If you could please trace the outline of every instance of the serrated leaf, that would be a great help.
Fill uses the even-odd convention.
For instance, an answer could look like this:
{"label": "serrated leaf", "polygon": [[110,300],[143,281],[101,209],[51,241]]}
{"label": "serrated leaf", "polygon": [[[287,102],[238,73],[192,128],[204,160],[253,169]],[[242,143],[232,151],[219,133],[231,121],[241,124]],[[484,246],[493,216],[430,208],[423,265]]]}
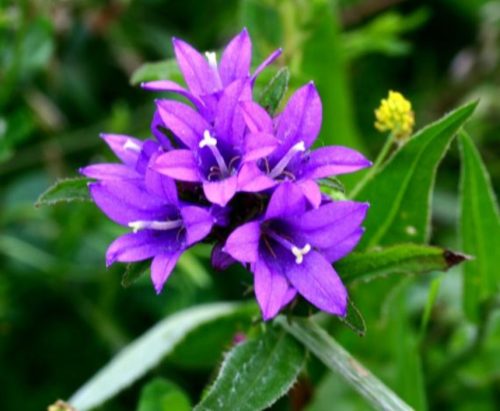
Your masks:
{"label": "serrated leaf", "polygon": [[215,319],[231,315],[239,309],[240,305],[231,303],[215,303],[196,306],[177,313],[161,321],[121,351],[105,366],[73,395],[68,402],[80,411],[89,410],[103,403],[143,376],[173,350],[180,341],[190,332],[202,324]]}
{"label": "serrated leaf", "polygon": [[144,386],[142,390],[137,411],[190,411],[191,407],[189,397],[175,384],[163,378],[156,378]]}
{"label": "serrated leaf", "polygon": [[356,199],[370,202],[371,207],[364,223],[366,230],[358,249],[368,248],[377,245],[388,245],[404,242],[424,243],[428,241],[430,217],[430,206],[437,168],[455,135],[474,111],[477,103],[473,102],[461,107],[421,130],[397,152],[393,156],[361,189],[357,192]]}
{"label": "serrated leaf", "polygon": [[287,91],[290,77],[290,73],[288,68],[284,67],[278,71],[278,72],[265,87],[260,95],[258,100],[259,104],[263,106],[270,115],[273,116],[278,108]]}
{"label": "serrated leaf", "polygon": [[363,396],[374,409],[393,411],[411,411],[412,409],[391,390],[354,358],[325,331],[310,319],[294,318],[289,322],[283,317],[278,317],[279,324],[299,341],[320,360],[323,364],[336,373],[352,386],[353,389]]}
{"label": "serrated leaf", "polygon": [[131,85],[137,85],[143,82],[168,79],[169,80],[178,81],[182,79],[182,77],[175,59],[170,59],[165,61],[149,63],[146,63],[133,72],[130,81]]}
{"label": "serrated leaf", "polygon": [[295,381],[304,364],[305,358],[305,350],[283,331],[268,327],[264,333],[256,339],[247,341],[236,346],[226,355],[216,380],[203,399],[194,409],[196,411],[223,410],[256,411],[267,408],[288,391]]}
{"label": "serrated leaf", "polygon": [[433,271],[445,271],[467,259],[468,257],[462,254],[438,247],[433,246],[410,244],[399,244],[380,249],[353,253],[335,264],[335,268],[344,282],[349,283],[357,281],[369,281],[381,276],[386,276],[394,274],[408,274],[423,273]]}
{"label": "serrated leaf", "polygon": [[72,178],[68,179],[63,179],[58,181],[43,193],[39,197],[35,204],[36,208],[43,205],[54,205],[63,202],[70,202],[79,201],[77,202],[91,201],[88,189],[88,184],[91,180],[84,178]]}
{"label": "serrated leaf", "polygon": [[498,292],[500,287],[500,275],[497,264],[500,260],[500,221],[498,204],[493,191],[488,173],[482,161],[479,153],[470,137],[464,132],[459,135],[460,151],[462,164],[460,182],[460,237],[463,250],[475,257],[473,261],[468,262],[463,269],[464,283],[463,290],[464,294],[463,301],[466,314],[472,320],[479,320],[480,305],[490,297]]}
{"label": "serrated leaf", "polygon": [[149,271],[151,262],[149,260],[140,262],[127,264],[125,271],[122,277],[121,284],[124,288],[128,288],[141,277]]}

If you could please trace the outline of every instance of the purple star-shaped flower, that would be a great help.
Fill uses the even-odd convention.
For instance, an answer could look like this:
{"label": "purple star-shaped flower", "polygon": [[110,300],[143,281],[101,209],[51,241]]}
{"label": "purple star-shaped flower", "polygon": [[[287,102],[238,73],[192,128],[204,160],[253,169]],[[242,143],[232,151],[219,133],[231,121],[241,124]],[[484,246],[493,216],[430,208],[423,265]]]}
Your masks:
{"label": "purple star-shaped flower", "polygon": [[345,288],[331,264],[351,252],[362,236],[363,230],[361,226],[369,204],[349,201],[329,202],[311,210],[299,186],[286,182],[276,188],[270,199],[266,212],[260,219],[245,224],[235,229],[229,236],[223,251],[242,263],[249,263],[254,276],[255,293],[265,320],[271,319],[299,293],[308,301],[323,311],[336,315],[342,316],[346,315],[347,293]]}
{"label": "purple star-shaped flower", "polygon": [[158,143],[151,141],[142,142],[131,137],[116,135],[104,135],[104,139],[121,160],[123,164],[100,164],[89,166],[81,170],[82,174],[101,181],[88,184],[93,201],[112,220],[134,231],[121,236],[109,246],[106,256],[106,261],[108,266],[116,262],[136,262],[152,258],[151,277],[157,293],[161,291],[182,252],[208,235],[215,221],[209,209],[184,203],[178,199],[177,189],[173,180],[158,173],[147,165],[161,153]]}
{"label": "purple star-shaped flower", "polygon": [[159,172],[177,180],[202,184],[205,196],[210,202],[224,207],[238,191],[254,192],[264,190],[275,184],[253,163],[258,159],[271,153],[276,147],[277,141],[273,136],[262,133],[249,134],[238,102],[251,100],[251,91],[248,81],[236,80],[224,90],[217,104],[215,119],[213,125],[194,109],[182,103],[168,100],[158,100],[158,111],[163,123],[180,141],[182,148],[169,151],[159,156],[153,166]]}
{"label": "purple star-shaped flower", "polygon": [[353,172],[370,166],[371,162],[358,152],[347,147],[337,146],[322,147],[311,151],[309,149],[316,140],[320,130],[322,121],[322,104],[318,93],[313,83],[309,83],[296,91],[292,96],[281,114],[276,117],[273,121],[267,112],[255,102],[250,101],[240,102],[247,125],[254,135],[274,135],[277,143],[277,148],[268,156],[259,161],[259,165],[266,175],[277,183],[286,180],[294,180],[314,207],[318,207],[321,202],[321,194],[316,180],[327,177]]}

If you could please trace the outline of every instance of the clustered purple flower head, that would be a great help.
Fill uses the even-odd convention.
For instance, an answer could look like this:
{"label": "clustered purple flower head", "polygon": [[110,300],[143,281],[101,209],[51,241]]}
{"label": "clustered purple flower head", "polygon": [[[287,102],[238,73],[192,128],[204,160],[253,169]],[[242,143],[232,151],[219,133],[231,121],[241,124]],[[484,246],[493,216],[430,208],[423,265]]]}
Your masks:
{"label": "clustered purple flower head", "polygon": [[322,104],[314,84],[310,83],[300,88],[293,94],[281,113],[273,118],[253,98],[253,85],[258,74],[280,54],[281,50],[274,52],[251,74],[251,40],[244,29],[226,46],[219,65],[214,52],[203,55],[181,40],[173,39],[176,58],[188,88],[167,80],[144,83],[143,88],[155,91],[166,91],[182,95],[188,103],[165,99],[157,100],[152,125],[153,140],[142,141],[128,136],[107,134],[102,137],[122,163],[92,165],[82,169],[80,173],[97,181],[89,184],[90,193],[95,203],[109,218],[132,230],[114,241],[107,250],[107,266],[117,261],[130,263],[151,259],[151,277],[156,290],[159,294],[181,254],[198,242],[213,243],[212,265],[220,270],[238,261],[253,272],[255,294],[265,320],[271,319],[298,294],[323,311],[343,317],[346,313],[347,292],[332,264],[352,251],[363,234],[362,224],[369,205],[352,201],[335,201],[321,192],[319,184],[321,179],[359,170],[372,164],[359,153],[346,147],[332,146],[310,150],[319,133],[322,120]]}

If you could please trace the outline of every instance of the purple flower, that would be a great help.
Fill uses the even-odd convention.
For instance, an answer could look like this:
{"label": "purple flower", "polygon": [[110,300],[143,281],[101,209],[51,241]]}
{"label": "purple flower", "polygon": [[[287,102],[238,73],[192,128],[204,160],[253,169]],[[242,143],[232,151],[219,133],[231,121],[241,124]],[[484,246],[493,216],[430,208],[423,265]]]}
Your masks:
{"label": "purple flower", "polygon": [[255,161],[271,153],[277,147],[277,141],[273,136],[262,133],[246,133],[247,128],[238,102],[251,100],[251,91],[248,81],[236,80],[224,89],[216,107],[216,115],[213,123],[209,122],[196,110],[182,103],[168,100],[157,101],[158,112],[164,125],[177,137],[183,148],[171,150],[159,156],[153,166],[159,172],[177,180],[202,184],[203,190],[208,201],[224,207],[238,191],[255,192],[264,190],[275,184],[255,165]]}
{"label": "purple flower", "polygon": [[311,210],[299,186],[286,182],[278,186],[272,195],[264,215],[257,220],[249,222],[237,228],[230,234],[223,250],[241,263],[249,263],[254,276],[255,294],[265,320],[272,318],[299,293],[308,301],[323,311],[336,315],[342,316],[346,315],[347,293],[345,288],[331,264],[346,255],[355,247],[364,232],[360,226],[365,216],[369,204],[349,201],[329,202]]}
{"label": "purple flower", "polygon": [[93,200],[97,205],[109,218],[117,223],[130,228],[132,232],[120,236],[109,246],[106,256],[106,262],[108,266],[116,262],[134,262],[152,259],[151,275],[157,294],[161,291],[182,252],[209,234],[216,219],[207,208],[188,204],[179,200],[176,186],[173,180],[158,173],[148,166],[149,162],[154,161],[161,151],[158,143],[151,141],[144,142],[127,136],[113,135],[104,135],[104,139],[121,160],[123,164],[100,164],[89,166],[81,170],[82,174],[101,181],[89,184],[89,189]]}
{"label": "purple flower", "polygon": [[240,33],[231,40],[222,53],[220,64],[218,64],[215,52],[206,52],[204,56],[187,43],[179,39],[173,38],[173,45],[176,59],[188,88],[186,89],[174,82],[167,80],[153,81],[141,84],[144,89],[155,91],[165,91],[179,94],[191,101],[197,109],[208,119],[213,119],[216,104],[223,89],[237,80],[248,80],[251,84],[259,74],[281,54],[281,49],[274,51],[255,71],[250,77],[250,70],[252,54],[252,44],[247,30],[243,29]]}
{"label": "purple flower", "polygon": [[275,135],[275,139],[278,143],[276,149],[268,156],[259,161],[259,167],[266,172],[266,175],[277,183],[286,180],[292,180],[296,183],[313,206],[318,207],[321,201],[321,194],[316,180],[327,177],[353,172],[370,166],[371,162],[358,152],[347,147],[337,146],[324,147],[309,151],[309,149],[316,140],[320,130],[322,121],[322,104],[315,86],[312,82],[295,91],[283,111],[273,121],[267,112],[255,102],[241,102],[245,120],[253,135]]}

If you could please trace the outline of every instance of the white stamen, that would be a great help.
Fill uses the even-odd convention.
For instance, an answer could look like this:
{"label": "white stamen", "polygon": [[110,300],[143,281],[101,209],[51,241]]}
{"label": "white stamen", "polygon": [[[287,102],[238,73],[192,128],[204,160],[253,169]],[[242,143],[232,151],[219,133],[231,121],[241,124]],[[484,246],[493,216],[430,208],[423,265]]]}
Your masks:
{"label": "white stamen", "polygon": [[205,55],[208,61],[209,65],[213,68],[217,68],[217,57],[215,52],[207,52],[209,51],[205,52]]}
{"label": "white stamen", "polygon": [[181,226],[182,222],[181,220],[163,221],[146,221],[138,220],[140,221],[135,221],[128,223],[128,226],[133,229],[133,232],[136,233],[141,230],[144,229],[165,230],[169,230],[177,228]]}
{"label": "white stamen", "polygon": [[203,135],[203,139],[200,141],[199,146],[201,148],[202,148],[206,146],[211,147],[215,147],[217,144],[217,139],[212,136],[209,131],[210,130],[205,130]]}
{"label": "white stamen", "polygon": [[141,147],[130,139],[127,139],[125,143],[123,145],[123,149],[132,151],[136,152],[140,152],[141,151]]}
{"label": "white stamen", "polygon": [[295,255],[296,259],[295,262],[300,265],[303,261],[304,254],[305,255],[311,251],[311,245],[307,243],[304,247],[300,248],[294,246],[291,248],[291,252]]}
{"label": "white stamen", "polygon": [[281,159],[270,172],[269,175],[273,179],[277,177],[282,174],[285,169],[296,153],[300,152],[304,152],[306,150],[304,141],[300,141],[290,148],[290,149]]}

